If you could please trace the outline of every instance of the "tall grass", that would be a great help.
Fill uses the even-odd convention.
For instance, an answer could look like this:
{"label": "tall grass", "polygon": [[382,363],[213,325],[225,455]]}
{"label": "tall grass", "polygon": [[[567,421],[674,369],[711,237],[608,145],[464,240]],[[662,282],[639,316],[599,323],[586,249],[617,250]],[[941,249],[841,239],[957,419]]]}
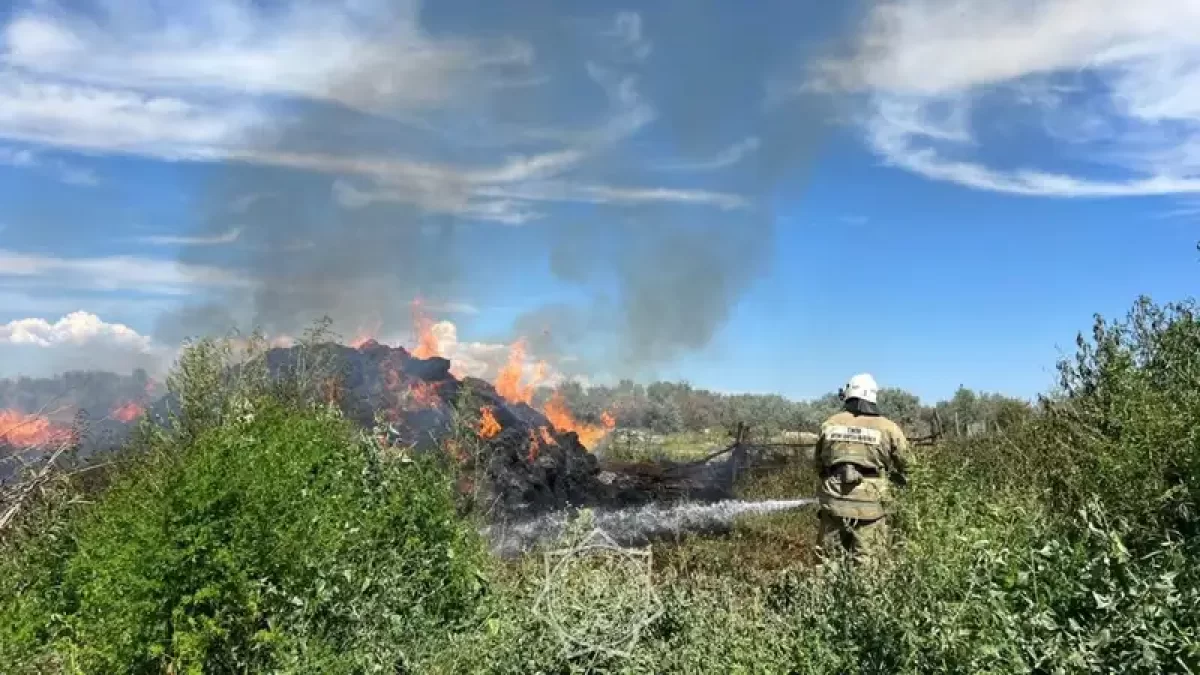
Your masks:
{"label": "tall grass", "polygon": [[[741,672],[745,673],[1046,672],[1196,672],[1200,667],[1200,546],[1195,533],[1200,450],[1200,323],[1190,302],[1160,307],[1141,299],[1122,322],[1097,320],[1090,340],[1081,337],[1076,356],[1060,364],[1060,389],[1042,402],[1040,414],[1004,434],[923,449],[895,520],[902,537],[894,554],[876,565],[858,569],[834,562],[815,570],[793,533],[811,534],[811,515],[753,519],[727,541],[695,540],[659,551],[657,575],[666,611],[631,657],[600,662],[565,659],[544,624],[526,611],[538,589],[538,568],[525,565],[512,572],[515,579],[491,601],[484,629],[452,638],[454,645],[425,666],[432,672]],[[765,480],[748,493],[773,496],[810,487],[812,477],[794,472]]]}
{"label": "tall grass", "polygon": [[[179,371],[188,426],[144,438],[143,460],[100,493],[46,500],[25,517],[0,551],[0,663],[13,672],[208,672],[643,673],[1194,672],[1200,669],[1200,563],[1196,503],[1200,482],[1200,323],[1190,302],[1159,307],[1143,299],[1121,322],[1100,321],[1060,368],[1060,386],[1028,421],[998,435],[922,449],[894,520],[900,537],[892,554],[869,566],[813,565],[807,545],[814,535],[811,512],[748,520],[729,539],[691,539],[656,547],[653,579],[664,611],[627,656],[568,655],[539,607],[545,581],[538,559],[504,563],[479,557],[481,543],[454,508],[450,473],[431,459],[386,455],[309,396],[243,386],[232,390],[203,352]],[[802,466],[743,487],[745,497],[789,496],[809,491],[812,478]],[[470,445],[474,422],[466,404],[454,441]],[[469,479],[479,461],[477,445],[458,450]],[[615,597],[625,592],[628,579],[607,579]]]}

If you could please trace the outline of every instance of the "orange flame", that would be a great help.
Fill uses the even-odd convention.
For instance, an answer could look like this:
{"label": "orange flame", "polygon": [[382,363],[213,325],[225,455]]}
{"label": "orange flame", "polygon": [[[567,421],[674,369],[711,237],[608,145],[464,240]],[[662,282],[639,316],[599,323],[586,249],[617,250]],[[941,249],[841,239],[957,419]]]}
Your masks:
{"label": "orange flame", "polygon": [[115,420],[128,423],[143,414],[145,408],[140,404],[133,401],[129,401],[115,408],[111,411],[110,416]]}
{"label": "orange flame", "polygon": [[416,345],[412,352],[413,357],[424,359],[440,356],[438,342],[433,332],[434,321],[424,312],[421,298],[415,298],[412,303],[412,314]]}
{"label": "orange flame", "polygon": [[481,417],[479,431],[479,435],[485,439],[489,439],[497,435],[501,430],[501,426],[494,416],[491,407],[486,406],[481,409]]}
{"label": "orange flame", "polygon": [[543,412],[558,432],[575,432],[581,444],[587,448],[591,447],[609,433],[615,424],[615,419],[608,414],[602,426],[578,422],[570,411],[561,393],[556,391],[545,405]]}
{"label": "orange flame", "polygon": [[437,408],[441,401],[436,384],[419,380],[415,380],[410,384],[409,391],[409,400],[413,405],[426,408]]}
{"label": "orange flame", "polygon": [[616,418],[607,410],[602,413],[601,418],[602,424],[605,429],[610,431],[616,427]]}
{"label": "orange flame", "polygon": [[410,395],[410,390],[404,384],[398,360],[390,355],[381,361],[379,366],[383,380],[383,388],[388,393],[384,399],[386,403],[385,416],[389,422],[399,421],[405,397]]}
{"label": "orange flame", "polygon": [[23,448],[35,447],[65,441],[71,436],[69,428],[54,423],[44,416],[36,415],[30,415],[14,410],[0,410],[0,442]]}
{"label": "orange flame", "polygon": [[522,384],[522,379],[525,356],[525,342],[523,337],[512,344],[506,364],[500,370],[494,383],[497,393],[510,402],[530,404],[537,384],[545,375],[545,363],[538,363],[533,381],[528,384]]}
{"label": "orange flame", "polygon": [[540,426],[538,429],[540,433],[542,439],[545,444],[550,445],[557,445],[557,441],[553,437],[549,431],[545,426]]}

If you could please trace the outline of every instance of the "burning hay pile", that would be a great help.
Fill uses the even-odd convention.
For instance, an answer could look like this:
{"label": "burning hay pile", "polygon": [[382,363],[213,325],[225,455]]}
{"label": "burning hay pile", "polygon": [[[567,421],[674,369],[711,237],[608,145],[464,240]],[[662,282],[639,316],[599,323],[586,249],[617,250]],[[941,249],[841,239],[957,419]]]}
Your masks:
{"label": "burning hay pile", "polygon": [[0,485],[7,483],[38,467],[46,456],[57,453],[60,462],[84,463],[96,456],[120,447],[128,438],[134,422],[144,414],[151,395],[148,387],[146,393],[128,397],[120,397],[99,407],[99,413],[69,401],[57,402],[53,405],[0,407]]}
{"label": "burning hay pile", "polygon": [[[718,499],[727,495],[707,475],[699,482],[695,473],[673,472],[645,476],[643,472],[605,470],[590,449],[602,443],[617,421],[606,412],[599,426],[577,421],[557,393],[539,409],[532,406],[534,385],[521,383],[519,364],[524,360],[519,342],[494,383],[471,377],[458,379],[452,374],[449,360],[436,356],[420,357],[405,349],[367,340],[356,346],[328,344],[322,346],[340,368],[335,398],[346,416],[363,426],[386,429],[381,441],[391,445],[448,453],[471,478],[461,487],[477,495],[477,505],[494,517],[517,517],[575,506],[618,506],[681,498]],[[267,355],[270,371],[282,374],[304,356],[299,347],[272,349]]]}
{"label": "burning hay pile", "polygon": [[[332,344],[320,346],[338,367],[336,402],[347,416],[366,428],[384,426],[383,443],[426,451],[445,451],[472,474],[486,480],[479,491],[485,508],[514,513],[588,502],[597,490],[598,463],[579,437],[597,441],[603,435],[590,425],[579,423],[568,415],[555,424],[547,414],[532,407],[519,389],[506,390],[504,372],[497,381],[500,387],[474,377],[460,380],[450,373],[450,361],[440,357],[419,358],[402,347],[393,347],[369,340],[356,347]],[[300,347],[272,349],[266,356],[272,373],[283,373],[303,357]],[[511,393],[507,399],[500,391]]]}
{"label": "burning hay pile", "polygon": [[[524,351],[519,341],[493,383],[471,377],[458,378],[451,372],[451,361],[436,355],[436,348],[421,341],[412,351],[365,339],[352,346],[330,343],[307,347],[275,347],[265,353],[267,371],[277,379],[303,371],[300,366],[318,355],[329,368],[319,369],[328,380],[320,384],[324,397],[363,428],[378,430],[381,445],[444,453],[459,466],[460,490],[493,519],[512,520],[565,508],[588,506],[622,506],[681,500],[714,501],[729,496],[723,479],[713,467],[603,467],[591,451],[603,444],[617,421],[606,412],[597,425],[578,421],[558,392],[538,408],[532,403],[544,367],[539,367],[531,382],[523,382]],[[115,449],[127,438],[134,422],[143,416],[164,424],[168,410],[177,408],[167,397],[151,402],[148,391],[144,401],[114,400],[107,415],[83,425],[69,417],[64,420],[36,414],[20,414],[20,424],[13,424],[0,444],[9,446],[3,455],[11,459],[29,459],[68,442],[78,450],[70,454],[80,459]],[[6,472],[11,479],[17,462],[9,462]],[[86,417],[83,410],[75,410],[75,418]],[[15,411],[4,411],[16,420]]]}

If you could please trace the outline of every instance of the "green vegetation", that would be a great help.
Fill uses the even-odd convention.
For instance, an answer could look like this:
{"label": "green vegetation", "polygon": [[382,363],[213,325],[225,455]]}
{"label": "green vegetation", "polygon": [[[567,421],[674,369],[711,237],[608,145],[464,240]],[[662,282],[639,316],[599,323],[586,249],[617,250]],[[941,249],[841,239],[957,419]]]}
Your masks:
{"label": "green vegetation", "polygon": [[[723,394],[693,387],[687,383],[657,382],[645,386],[624,380],[614,387],[600,386],[584,387],[575,381],[559,385],[558,391],[580,420],[600,424],[602,412],[610,411],[623,427],[647,430],[656,434],[704,440],[714,438],[727,439],[739,423],[748,425],[755,438],[764,439],[786,430],[816,431],[821,421],[840,408],[841,404],[834,392],[809,401],[792,401],[777,395]],[[880,390],[879,403],[882,411],[902,425],[911,436],[925,437],[938,430],[949,436],[965,436],[974,427],[990,430],[1003,430],[1018,424],[1034,412],[1029,402],[996,394],[980,393],[961,387],[951,399],[931,406],[923,404],[917,396],[898,388],[892,387]],[[545,402],[554,390],[541,388],[535,397],[535,402]]]}
{"label": "green vegetation", "polygon": [[606,459],[636,461],[648,460],[685,461],[697,459],[729,445],[732,439],[722,431],[708,433],[689,431],[664,434],[645,433],[640,430],[618,429],[606,441],[602,454]]}
{"label": "green vegetation", "polygon": [[322,673],[405,670],[433,637],[469,616],[481,587],[477,571],[481,550],[470,528],[455,517],[453,495],[444,472],[426,458],[383,457],[370,440],[329,409],[292,402],[280,391],[259,391],[252,377],[232,384],[215,377],[225,363],[213,344],[200,344],[184,360],[174,381],[189,419],[162,435],[143,429],[139,461],[88,503],[50,499],[5,542],[0,561],[0,660],[6,672],[261,672],[267,670]]}
{"label": "green vegetation", "polygon": [[[11,672],[420,672],[424,673],[713,672],[771,673],[924,672],[1194,672],[1200,669],[1200,322],[1193,303],[1158,306],[1141,300],[1123,322],[1098,322],[1060,369],[1061,388],[1034,408],[1012,409],[1000,430],[923,449],[896,517],[901,539],[894,555],[869,568],[811,564],[812,514],[806,511],[746,519],[730,538],[692,538],[654,546],[654,579],[663,610],[628,655],[567,657],[537,608],[543,569],[536,557],[506,564],[483,557],[468,522],[455,515],[447,466],[381,452],[331,412],[273,392],[250,395],[204,387],[189,399],[206,422],[164,435],[142,434],[135,449],[143,460],[87,495],[61,484],[25,513],[0,553],[0,660]],[[797,466],[741,487],[747,498],[808,493],[813,477]],[[193,362],[180,388],[209,371]],[[609,581],[614,596],[626,597],[615,577]]]}

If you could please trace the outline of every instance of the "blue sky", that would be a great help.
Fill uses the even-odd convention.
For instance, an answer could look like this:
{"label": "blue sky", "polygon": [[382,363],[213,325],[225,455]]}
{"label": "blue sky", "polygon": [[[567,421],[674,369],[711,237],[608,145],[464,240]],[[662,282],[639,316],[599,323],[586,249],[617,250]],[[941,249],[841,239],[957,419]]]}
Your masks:
{"label": "blue sky", "polygon": [[560,376],[670,378],[724,391],[774,392],[797,398],[821,395],[861,370],[934,401],[960,385],[1029,397],[1053,384],[1053,365],[1097,314],[1121,316],[1140,293],[1170,301],[1194,294],[1200,200],[1200,89],[1200,7],[1188,0],[1048,0],[1037,4],[955,0],[906,0],[809,8],[793,3],[661,2],[602,8],[589,3],[388,2],[376,0],[173,3],[30,0],[0,14],[0,377],[90,366],[118,370],[166,365],[183,337],[240,326],[293,337],[323,313],[347,336],[369,327],[391,342],[409,340],[412,298],[423,298],[447,354],[466,373],[489,375],[518,336]]}

